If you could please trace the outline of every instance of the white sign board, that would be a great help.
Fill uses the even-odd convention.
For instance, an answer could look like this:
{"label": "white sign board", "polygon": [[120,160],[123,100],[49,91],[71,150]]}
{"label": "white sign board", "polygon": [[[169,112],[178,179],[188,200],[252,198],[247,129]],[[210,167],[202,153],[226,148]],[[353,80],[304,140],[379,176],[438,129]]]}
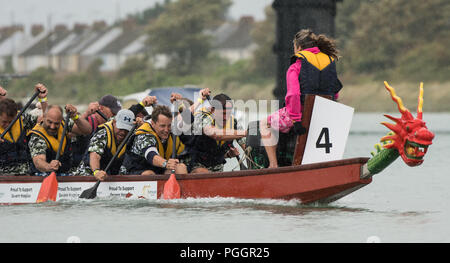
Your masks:
{"label": "white sign board", "polygon": [[338,160],[342,159],[351,125],[354,110],[353,108],[319,96],[316,96],[312,113],[308,136],[302,161],[302,164],[306,164],[329,161]]}
{"label": "white sign board", "polygon": [[[134,198],[157,199],[157,181],[130,181],[128,182],[103,182],[98,186],[97,195],[100,198]],[[13,203],[35,203],[41,187],[41,183],[0,183],[0,204]],[[85,190],[91,188],[96,182],[59,182],[56,202],[57,201],[64,200],[78,200],[79,195]]]}

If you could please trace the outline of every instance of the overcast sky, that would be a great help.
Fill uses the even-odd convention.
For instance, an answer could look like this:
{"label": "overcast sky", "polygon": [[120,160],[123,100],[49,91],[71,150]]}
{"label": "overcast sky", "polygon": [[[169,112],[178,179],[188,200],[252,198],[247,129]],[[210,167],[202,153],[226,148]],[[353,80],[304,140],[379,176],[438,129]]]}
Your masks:
{"label": "overcast sky", "polygon": [[[84,23],[91,23],[97,20],[105,20],[109,25],[118,18],[124,18],[127,14],[136,12],[152,6],[157,2],[163,3],[163,0],[0,0],[0,26],[5,26],[13,24],[23,24],[28,31],[31,24],[42,24],[46,26],[49,22],[53,25],[63,23],[71,27],[75,22]],[[234,4],[230,9],[229,14],[232,18],[236,19],[243,15],[253,15],[257,21],[265,18],[264,9],[266,6],[271,4],[274,0],[233,0]]]}

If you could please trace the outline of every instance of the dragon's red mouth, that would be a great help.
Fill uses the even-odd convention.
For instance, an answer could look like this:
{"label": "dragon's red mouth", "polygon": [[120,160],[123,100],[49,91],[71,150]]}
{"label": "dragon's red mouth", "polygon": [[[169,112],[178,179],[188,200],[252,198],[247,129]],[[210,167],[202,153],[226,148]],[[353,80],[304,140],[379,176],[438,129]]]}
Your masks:
{"label": "dragon's red mouth", "polygon": [[408,157],[409,159],[418,160],[422,160],[428,149],[428,145],[425,145],[410,141],[406,140],[406,142],[404,148],[404,152],[407,158]]}

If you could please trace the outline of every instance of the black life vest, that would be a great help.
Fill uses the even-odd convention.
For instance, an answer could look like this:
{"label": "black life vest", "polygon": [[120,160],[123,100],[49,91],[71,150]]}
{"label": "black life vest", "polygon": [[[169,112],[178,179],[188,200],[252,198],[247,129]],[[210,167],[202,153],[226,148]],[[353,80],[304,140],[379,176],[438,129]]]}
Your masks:
{"label": "black life vest", "polygon": [[[37,124],[33,129],[28,132],[28,136],[31,136],[31,134],[35,134],[39,136],[44,139],[47,145],[46,156],[46,161],[49,162],[56,159],[56,155],[63,132],[64,120],[60,124],[58,131],[58,139],[48,134],[44,128],[41,124]],[[59,168],[58,173],[65,173],[69,171],[72,166],[72,160],[71,143],[66,134],[64,138],[59,160],[61,163],[61,167]],[[31,162],[31,169],[32,173],[39,173],[40,171],[35,167],[33,162]]]}
{"label": "black life vest", "polygon": [[[232,145],[233,141],[217,141],[206,135],[194,135],[194,141],[188,149],[188,153],[191,157],[191,164],[196,163],[200,163],[207,167],[211,167],[217,165],[226,163],[224,155],[230,149],[230,145]],[[237,122],[232,114],[226,123],[225,129],[237,129]],[[202,114],[202,118],[210,118],[214,126],[215,121],[211,113],[206,111],[202,111],[196,112],[194,115]]]}
{"label": "black life vest", "polygon": [[78,166],[81,161],[83,160],[85,155],[86,155],[90,141],[90,140],[97,129],[97,120],[96,120],[94,115],[91,115],[86,119],[90,120],[92,131],[90,135],[80,135],[76,137],[76,142],[75,140],[72,144],[72,165],[74,166]]}
{"label": "black life vest", "polygon": [[[0,166],[7,166],[16,165],[22,163],[31,162],[31,157],[29,152],[28,143],[26,135],[27,133],[23,126],[23,119],[19,118],[13,125],[8,133],[5,134],[3,143],[0,143]],[[3,133],[4,129],[0,126],[0,133]]]}
{"label": "black life vest", "polygon": [[[146,122],[137,129],[135,135],[129,140],[134,142],[137,135],[150,134],[156,138],[157,142],[158,155],[167,160],[171,158],[173,149],[173,138],[171,133],[165,143],[162,142],[157,134],[149,123]],[[135,172],[141,172],[147,170],[153,170],[156,174],[160,174],[164,173],[164,169],[156,166],[150,165],[145,157],[135,154],[128,150],[124,159],[123,164],[129,174]],[[175,143],[176,147],[177,156],[183,152],[185,147],[178,136]],[[128,143],[131,145],[133,143]]]}
{"label": "black life vest", "polygon": [[335,60],[331,57],[321,52],[315,54],[311,52],[303,50],[296,53],[291,59],[291,64],[295,63],[297,59],[301,59],[301,68],[299,76],[299,80],[301,92],[301,104],[303,105],[306,94],[325,95],[329,95],[334,99],[335,94],[339,92],[342,87],[342,85],[337,76],[336,65]]}

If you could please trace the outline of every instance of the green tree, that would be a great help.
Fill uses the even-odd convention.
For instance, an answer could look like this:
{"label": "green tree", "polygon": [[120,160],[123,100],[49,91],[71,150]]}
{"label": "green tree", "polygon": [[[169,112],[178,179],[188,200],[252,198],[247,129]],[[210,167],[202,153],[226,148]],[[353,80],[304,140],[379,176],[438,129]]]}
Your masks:
{"label": "green tree", "polygon": [[152,54],[165,54],[169,59],[167,70],[175,74],[186,75],[192,73],[198,72],[201,63],[207,56],[211,47],[211,37],[206,34],[205,31],[219,25],[224,21],[227,10],[231,4],[231,0],[181,0],[168,4],[165,12],[160,15],[157,20],[152,23],[149,28],[149,38],[148,42]]}
{"label": "green tree", "polygon": [[448,71],[450,64],[448,46],[450,46],[450,24],[448,19],[450,15],[450,2],[446,0],[431,0],[427,1],[413,0],[381,0],[361,3],[360,7],[352,17],[355,31],[349,37],[344,53],[349,62],[351,70],[358,73],[368,73],[394,77],[406,77],[415,81],[419,78],[434,79],[438,76],[448,76],[443,72]]}
{"label": "green tree", "polygon": [[249,67],[250,71],[262,77],[276,77],[276,55],[273,50],[273,47],[275,43],[276,21],[276,13],[270,5],[265,8],[266,19],[260,22],[257,22],[252,32],[252,37],[255,42],[259,47],[254,51],[250,66]]}
{"label": "green tree", "polygon": [[150,20],[151,21],[159,17],[159,15],[165,11],[166,10],[166,6],[170,3],[170,0],[165,0],[163,4],[158,3],[158,2],[152,7],[148,8],[141,12],[135,14],[129,15],[129,17],[134,18],[137,22],[139,24],[143,25],[148,24]]}

